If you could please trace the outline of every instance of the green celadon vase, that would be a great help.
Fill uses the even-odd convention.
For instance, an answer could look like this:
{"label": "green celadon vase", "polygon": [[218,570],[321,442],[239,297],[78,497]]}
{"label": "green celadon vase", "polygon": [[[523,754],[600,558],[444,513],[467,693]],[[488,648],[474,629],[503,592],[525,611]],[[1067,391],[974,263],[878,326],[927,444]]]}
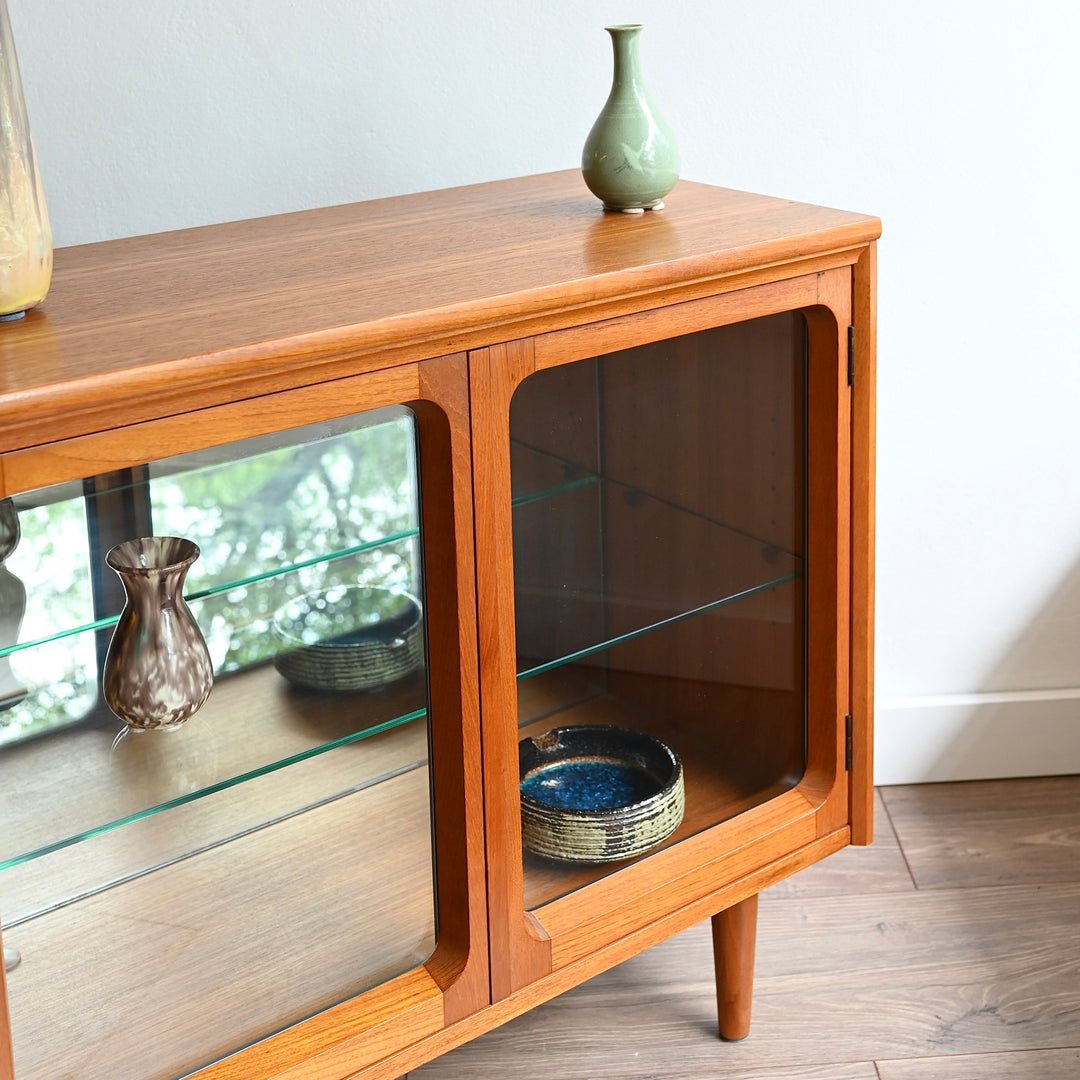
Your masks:
{"label": "green celadon vase", "polygon": [[680,163],[678,147],[671,129],[655,107],[643,83],[639,53],[640,23],[605,27],[612,39],[614,54],[613,83],[608,97],[586,140],[582,155],[582,172],[587,185],[609,210],[631,212],[658,209],[678,178]]}

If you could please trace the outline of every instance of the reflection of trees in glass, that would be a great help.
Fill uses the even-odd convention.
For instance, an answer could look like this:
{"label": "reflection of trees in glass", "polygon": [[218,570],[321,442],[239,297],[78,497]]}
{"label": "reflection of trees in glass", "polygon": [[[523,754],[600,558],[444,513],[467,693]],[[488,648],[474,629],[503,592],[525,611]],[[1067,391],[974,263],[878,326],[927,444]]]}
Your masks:
{"label": "reflection of trees in glass", "polygon": [[[87,623],[92,609],[87,558],[87,538],[84,505],[81,499],[70,499],[20,510],[21,540],[4,565],[25,584],[28,600],[19,635],[21,642],[46,638],[66,628]],[[92,633],[16,652],[9,657],[12,670],[29,691],[23,701],[0,713],[0,744],[81,717],[93,707],[97,697],[95,648]]]}
{"label": "reflection of trees in glass", "polygon": [[[396,418],[355,430],[211,465],[186,469],[184,458],[173,459],[174,471],[149,482],[154,532],[187,536],[199,544],[202,554],[187,578],[189,594],[236,582],[234,587],[192,602],[192,608],[208,641],[219,672],[266,660],[276,649],[269,625],[274,612],[289,599],[333,585],[349,583],[419,588],[418,521],[413,421],[399,410]],[[80,497],[51,501],[46,490],[25,499],[43,504],[21,511],[22,542],[6,564],[26,585],[28,600],[20,641],[38,640],[94,620],[89,574],[112,573],[104,566],[90,568],[84,502]],[[81,718],[97,703],[97,659],[92,630],[11,654],[13,669],[30,691],[23,702],[0,712],[0,743]],[[367,543],[371,549],[340,555]]]}
{"label": "reflection of trees in glass", "polygon": [[[413,587],[415,540],[410,537],[342,557],[338,553],[417,528],[412,420],[402,418],[298,447],[279,448],[251,458],[174,475],[151,484],[155,529],[188,537],[199,543],[203,554],[188,576],[190,593],[230,582],[246,582],[228,591],[199,600],[193,607],[220,671],[266,659],[275,649],[269,626],[274,611],[291,598],[333,585],[352,583]],[[278,572],[314,560],[314,564]]]}

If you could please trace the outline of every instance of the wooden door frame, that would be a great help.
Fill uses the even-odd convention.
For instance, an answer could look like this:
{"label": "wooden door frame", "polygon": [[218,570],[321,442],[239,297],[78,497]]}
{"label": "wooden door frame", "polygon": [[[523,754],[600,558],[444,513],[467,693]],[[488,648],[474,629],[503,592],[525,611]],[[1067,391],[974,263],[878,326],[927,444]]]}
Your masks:
{"label": "wooden door frame", "polygon": [[[216,406],[14,452],[4,457],[3,494],[13,494],[141,462],[152,445],[155,459],[389,405],[411,407],[417,420],[425,572],[430,698],[430,751],[437,935],[435,951],[422,965],[205,1068],[197,1074],[207,1080],[269,1080],[276,1077],[345,1078],[415,1044],[489,1004],[478,689],[469,403],[465,354],[452,354]],[[6,1007],[0,1017],[0,1078],[6,1080],[4,1054],[11,1052]]]}
{"label": "wooden door frame", "polygon": [[[813,847],[832,849],[848,842],[849,798],[843,733],[849,693],[851,552],[849,511],[852,480],[850,396],[847,385],[847,331],[852,315],[851,266],[844,266],[477,350],[469,354],[473,433],[481,680],[493,1001],[505,999],[632,936],[643,947],[742,897],[737,883]],[[809,432],[808,626],[809,757],[805,777],[793,790],[532,911],[524,911],[518,787],[514,593],[508,408],[516,387],[534,371],[666,338],[792,310],[805,312],[810,340]]]}

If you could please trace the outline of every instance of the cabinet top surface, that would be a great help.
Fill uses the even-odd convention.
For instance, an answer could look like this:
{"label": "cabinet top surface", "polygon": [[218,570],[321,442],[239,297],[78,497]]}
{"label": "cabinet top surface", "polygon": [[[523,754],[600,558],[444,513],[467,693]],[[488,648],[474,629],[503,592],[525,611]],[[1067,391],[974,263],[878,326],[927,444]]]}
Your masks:
{"label": "cabinet top surface", "polygon": [[[44,304],[17,322],[0,324],[0,426],[33,413],[43,426],[94,399],[149,398],[167,384],[173,396],[183,387],[228,386],[233,379],[250,379],[253,370],[287,360],[294,384],[325,378],[325,364],[348,353],[416,346],[432,356],[524,335],[530,320],[557,317],[565,324],[590,320],[589,310],[613,299],[863,245],[877,237],[881,227],[874,217],[682,181],[667,198],[667,209],[638,215],[605,214],[575,169],[566,171],[60,249],[56,252],[53,283]],[[5,440],[2,449],[54,437],[41,428],[34,439]],[[95,430],[91,411],[81,430]]]}

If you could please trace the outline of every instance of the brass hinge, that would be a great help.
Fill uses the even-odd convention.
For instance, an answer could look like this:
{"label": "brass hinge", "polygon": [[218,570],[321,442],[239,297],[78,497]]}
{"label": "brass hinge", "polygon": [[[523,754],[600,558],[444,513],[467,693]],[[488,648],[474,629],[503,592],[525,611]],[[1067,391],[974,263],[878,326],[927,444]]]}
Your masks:
{"label": "brass hinge", "polygon": [[845,766],[846,770],[850,771],[852,767],[853,753],[853,718],[851,714],[846,714],[845,719]]}
{"label": "brass hinge", "polygon": [[855,379],[855,326],[849,325],[847,333],[848,351],[848,366],[847,379],[849,387],[853,387]]}

